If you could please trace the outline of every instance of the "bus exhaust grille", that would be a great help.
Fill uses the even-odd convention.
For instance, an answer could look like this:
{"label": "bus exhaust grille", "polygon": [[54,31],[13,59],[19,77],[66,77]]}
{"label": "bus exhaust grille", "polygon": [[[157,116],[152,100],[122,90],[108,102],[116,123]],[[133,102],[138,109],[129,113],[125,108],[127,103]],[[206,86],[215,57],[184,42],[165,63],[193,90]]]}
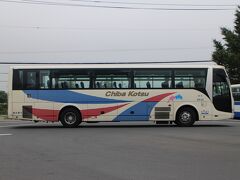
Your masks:
{"label": "bus exhaust grille", "polygon": [[171,107],[156,107],[155,110],[155,119],[169,119],[170,117],[170,115]]}
{"label": "bus exhaust grille", "polygon": [[31,119],[32,117],[32,106],[22,106],[22,113],[23,111],[22,115],[23,113],[23,118],[27,118]]}
{"label": "bus exhaust grille", "polygon": [[155,111],[169,111],[167,112],[171,111],[171,108],[170,107],[155,107]]}

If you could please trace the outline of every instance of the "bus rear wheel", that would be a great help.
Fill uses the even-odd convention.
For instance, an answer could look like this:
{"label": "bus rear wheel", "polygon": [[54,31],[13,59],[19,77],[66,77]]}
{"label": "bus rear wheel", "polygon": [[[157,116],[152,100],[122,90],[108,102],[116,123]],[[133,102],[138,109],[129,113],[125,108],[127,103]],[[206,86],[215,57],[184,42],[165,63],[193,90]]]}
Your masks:
{"label": "bus rear wheel", "polygon": [[65,109],[61,112],[60,119],[61,122],[64,127],[71,128],[77,127],[81,122],[81,116],[78,110],[74,108],[69,108]]}
{"label": "bus rear wheel", "polygon": [[177,113],[176,120],[175,119],[175,124],[179,125],[177,126],[185,127],[189,127],[193,125],[197,119],[197,115],[193,108],[187,107],[183,107],[185,108],[181,108]]}

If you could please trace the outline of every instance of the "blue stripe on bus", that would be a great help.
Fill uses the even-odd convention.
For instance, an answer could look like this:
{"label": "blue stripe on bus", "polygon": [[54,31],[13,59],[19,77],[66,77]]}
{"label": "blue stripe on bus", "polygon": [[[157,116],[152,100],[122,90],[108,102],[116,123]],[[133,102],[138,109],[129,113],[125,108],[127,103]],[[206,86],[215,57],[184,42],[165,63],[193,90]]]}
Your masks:
{"label": "blue stripe on bus", "polygon": [[234,118],[239,119],[240,119],[240,112],[235,112],[234,114]]}
{"label": "blue stripe on bus", "polygon": [[138,103],[124,111],[118,115],[119,116],[115,118],[114,121],[147,121],[149,120],[149,116],[153,108],[158,102],[140,102]]}
{"label": "blue stripe on bus", "polygon": [[121,100],[111,99],[105,98],[88,95],[80,93],[67,90],[24,90],[25,95],[26,94],[30,94],[32,98],[47,101],[63,103],[68,103],[87,104],[106,104],[117,103],[132,102],[130,101]]}

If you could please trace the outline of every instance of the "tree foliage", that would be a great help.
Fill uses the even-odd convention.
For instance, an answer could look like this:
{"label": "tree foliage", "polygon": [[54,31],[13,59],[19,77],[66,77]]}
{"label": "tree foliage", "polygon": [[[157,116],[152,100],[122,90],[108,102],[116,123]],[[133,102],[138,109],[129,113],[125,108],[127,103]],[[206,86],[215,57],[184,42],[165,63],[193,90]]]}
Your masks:
{"label": "tree foliage", "polygon": [[7,100],[8,102],[7,97],[7,93],[3,91],[0,91],[0,115],[5,114],[7,114]]}
{"label": "tree foliage", "polygon": [[217,63],[221,65],[225,66],[226,69],[229,75],[230,80],[232,84],[236,84],[240,83],[240,7],[239,5],[237,10],[235,14],[236,18],[234,24],[234,30],[232,30],[225,28],[226,27],[221,28],[221,33],[223,36],[223,42],[215,40],[213,40],[215,48],[215,50],[212,55],[212,59]]}
{"label": "tree foliage", "polygon": [[7,93],[3,91],[0,91],[0,103],[7,103]]}

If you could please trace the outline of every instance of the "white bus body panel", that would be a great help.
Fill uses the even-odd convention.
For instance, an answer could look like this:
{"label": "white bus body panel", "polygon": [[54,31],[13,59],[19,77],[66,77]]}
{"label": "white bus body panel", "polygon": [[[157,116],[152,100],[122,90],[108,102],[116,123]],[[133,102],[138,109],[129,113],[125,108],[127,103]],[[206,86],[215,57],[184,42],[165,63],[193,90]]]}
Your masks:
{"label": "white bus body panel", "polygon": [[[40,99],[28,98],[28,102],[24,101],[27,95],[22,91],[16,91],[14,96],[18,102],[14,102],[13,114],[13,118],[24,119],[21,115],[22,110],[22,106],[32,106],[33,110],[33,120],[58,121],[58,114],[64,107],[71,106],[78,108],[82,114],[84,121],[139,121],[158,121],[175,120],[176,114],[178,109],[184,106],[193,106],[197,111],[199,116],[199,120],[216,120],[224,118],[229,118],[229,113],[225,113],[216,111],[212,104],[211,99],[199,91],[190,89],[177,90],[173,89],[169,90],[100,90],[94,90],[90,91],[84,90],[79,91],[77,90],[63,90],[69,92],[79,93],[79,102],[72,102],[62,103],[51,101],[51,97],[49,101]],[[116,101],[116,103],[99,103],[87,102],[81,105],[81,96],[83,95],[104,98]],[[156,118],[157,108],[169,108],[169,111],[165,111],[169,118]],[[127,96],[133,92],[140,94],[144,94],[147,96]],[[108,92],[122,94],[122,96],[105,96],[110,93]],[[51,90],[57,95],[60,90]],[[163,95],[168,94],[162,100],[159,96]],[[124,102],[117,102],[122,101]]]}

